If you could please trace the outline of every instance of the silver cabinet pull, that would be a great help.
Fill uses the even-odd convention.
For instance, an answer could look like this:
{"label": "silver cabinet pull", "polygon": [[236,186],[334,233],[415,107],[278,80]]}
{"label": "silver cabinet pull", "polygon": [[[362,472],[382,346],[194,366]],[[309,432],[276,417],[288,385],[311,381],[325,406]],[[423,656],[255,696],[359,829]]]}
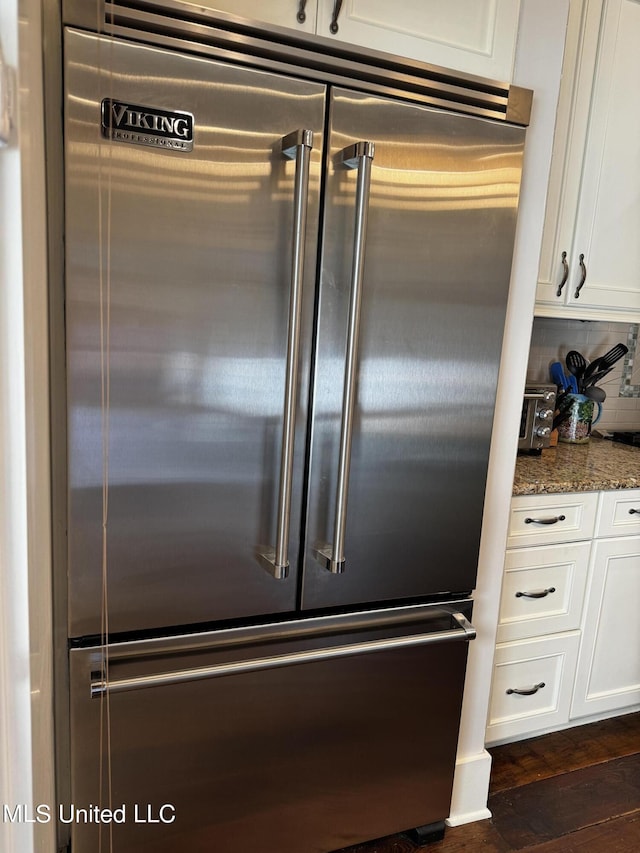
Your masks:
{"label": "silver cabinet pull", "polygon": [[371,172],[371,165],[375,152],[374,143],[362,141],[343,150],[340,155],[341,162],[348,168],[358,170],[356,192],[354,242],[348,327],[344,376],[338,471],[336,493],[333,540],[332,547],[318,550],[316,554],[325,567],[334,574],[341,574],[345,568],[344,544],[345,540],[347,503],[351,456],[351,445],[354,415],[361,301],[364,266],[364,255],[367,225]]}
{"label": "silver cabinet pull", "polygon": [[308,198],[310,154],[313,144],[313,131],[302,129],[288,135],[282,139],[282,152],[285,157],[296,160],[294,192],[294,205],[291,274],[283,422],[275,550],[260,554],[260,563],[277,579],[286,579],[289,569],[288,549],[296,410],[297,406],[297,381],[300,339],[301,295],[304,270],[305,239]]}
{"label": "silver cabinet pull", "polygon": [[525,524],[536,523],[534,524],[549,525],[555,524],[566,519],[566,516],[562,515],[552,517],[544,518],[534,518],[528,517],[524,519]]}
{"label": "silver cabinet pull", "polygon": [[95,697],[108,693],[117,693],[152,687],[171,685],[213,678],[253,672],[383,651],[448,642],[471,641],[476,637],[476,631],[463,614],[458,612],[450,614],[458,627],[426,634],[417,634],[387,639],[381,639],[321,649],[315,649],[270,657],[238,661],[190,669],[113,680],[95,677],[90,681],[91,697]]}
{"label": "silver cabinet pull", "polygon": [[299,6],[298,11],[296,16],[298,23],[303,24],[306,20],[306,11],[305,11],[307,0],[299,0]]}
{"label": "silver cabinet pull", "polygon": [[567,252],[563,251],[561,256],[561,260],[563,267],[563,275],[556,292],[556,296],[559,297],[562,295],[562,290],[568,279],[569,273],[569,265],[566,259],[567,257]]}
{"label": "silver cabinet pull", "polygon": [[543,590],[533,591],[519,591],[515,593],[515,598],[524,597],[534,599],[538,599],[543,598],[556,591],[555,587],[551,587]]}
{"label": "silver cabinet pull", "polygon": [[338,23],[338,19],[341,11],[342,5],[342,0],[335,0],[334,5],[330,27],[330,32],[334,35],[338,33],[339,28]]}
{"label": "silver cabinet pull", "polygon": [[506,690],[506,694],[509,695],[515,694],[517,695],[528,696],[536,694],[539,690],[545,687],[545,682],[541,682],[537,684],[527,688],[510,688]]}
{"label": "silver cabinet pull", "polygon": [[579,262],[581,269],[581,278],[574,295],[574,298],[579,298],[580,292],[585,283],[587,274],[587,270],[586,266],[584,262],[584,254],[580,254],[579,258]]}

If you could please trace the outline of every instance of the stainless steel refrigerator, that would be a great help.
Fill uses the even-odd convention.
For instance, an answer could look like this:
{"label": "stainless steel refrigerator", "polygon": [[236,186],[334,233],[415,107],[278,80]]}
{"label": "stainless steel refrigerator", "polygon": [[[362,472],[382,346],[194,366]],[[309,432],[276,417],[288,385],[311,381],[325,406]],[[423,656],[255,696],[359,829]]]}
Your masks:
{"label": "stainless steel refrigerator", "polygon": [[449,809],[476,572],[490,436],[516,217],[525,128],[508,121],[507,99],[483,81],[438,77],[410,88],[400,67],[359,73],[352,58],[312,63],[312,43],[267,54],[258,36],[225,43],[204,35],[218,30],[202,16],[181,24],[174,2],[172,19],[134,10],[121,21],[110,19],[112,38],[79,28],[65,30],[65,194],[68,483],[69,791],[61,805],[62,827],[75,853],[146,851],[320,853],[419,826],[423,837],[440,832]]}

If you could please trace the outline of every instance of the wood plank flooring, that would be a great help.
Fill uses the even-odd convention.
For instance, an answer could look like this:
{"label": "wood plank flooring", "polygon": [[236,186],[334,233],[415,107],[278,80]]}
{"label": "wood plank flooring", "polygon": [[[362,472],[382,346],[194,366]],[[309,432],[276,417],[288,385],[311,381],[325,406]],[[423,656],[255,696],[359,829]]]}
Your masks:
{"label": "wood plank flooring", "polygon": [[447,829],[444,840],[419,848],[402,834],[348,848],[338,853],[413,853],[421,848],[426,853],[506,853],[513,850],[534,853],[638,853],[640,849],[640,712],[491,749],[493,760],[489,804],[493,819]]}

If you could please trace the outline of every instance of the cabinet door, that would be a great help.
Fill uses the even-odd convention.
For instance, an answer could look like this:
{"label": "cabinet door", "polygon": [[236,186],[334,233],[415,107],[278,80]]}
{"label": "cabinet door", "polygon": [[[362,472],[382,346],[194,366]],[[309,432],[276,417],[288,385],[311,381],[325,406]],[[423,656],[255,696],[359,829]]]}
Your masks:
{"label": "cabinet door", "polygon": [[583,624],[583,638],[580,652],[572,711],[572,718],[620,709],[640,703],[640,622],[638,618],[638,603],[640,599],[640,536],[596,540],[592,551],[591,578]]}
{"label": "cabinet door", "polygon": [[507,81],[511,79],[518,24],[520,0],[431,0],[427,3],[422,0],[402,0],[392,3],[387,0],[348,0],[342,3],[337,0],[318,0],[317,34],[433,64],[451,67],[466,73]]}
{"label": "cabinet door", "polygon": [[588,271],[584,286],[576,300],[575,278],[569,291],[569,299],[581,305],[634,311],[636,320],[640,307],[640,246],[638,239],[640,224],[640,113],[630,95],[640,80],[640,4],[637,0],[610,0],[605,6],[583,170],[583,180],[578,207],[573,253],[574,269],[578,273],[576,262],[583,253]]}
{"label": "cabinet door", "polygon": [[[636,320],[640,311],[640,247],[637,238],[640,222],[640,114],[630,101],[629,94],[640,77],[640,3],[636,0],[584,0],[573,3],[565,66],[565,86],[560,107],[552,186],[548,201],[549,218],[547,222],[538,290],[538,314]],[[568,274],[560,297],[557,291],[567,269]]]}
{"label": "cabinet door", "polygon": [[316,24],[317,0],[272,0],[199,0],[199,5],[205,9],[227,13],[268,24],[293,28],[302,32],[314,33]]}
{"label": "cabinet door", "polygon": [[570,265],[572,261],[572,245],[592,90],[600,28],[602,0],[590,3],[586,0],[570,0],[570,4],[550,174],[536,298],[537,314],[543,316],[567,316],[567,295],[574,279]]}

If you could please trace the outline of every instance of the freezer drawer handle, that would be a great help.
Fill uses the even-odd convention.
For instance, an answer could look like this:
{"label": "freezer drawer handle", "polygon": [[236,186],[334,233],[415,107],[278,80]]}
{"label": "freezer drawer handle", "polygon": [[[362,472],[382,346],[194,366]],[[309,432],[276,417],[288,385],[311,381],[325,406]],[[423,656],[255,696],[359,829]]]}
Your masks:
{"label": "freezer drawer handle", "polygon": [[311,130],[301,129],[282,138],[282,152],[285,157],[296,160],[295,175],[291,276],[283,422],[275,549],[259,554],[260,564],[277,579],[286,579],[289,571],[288,544],[289,535],[295,428],[297,397],[301,310],[301,295],[304,270],[305,241],[308,198],[310,154],[313,144],[313,134]]}
{"label": "freezer drawer handle", "polygon": [[458,628],[424,634],[419,634],[389,639],[382,639],[322,649],[316,649],[277,656],[233,662],[210,666],[151,675],[111,680],[95,676],[91,682],[91,697],[97,697],[103,694],[123,692],[152,687],[163,686],[272,669],[384,651],[446,642],[471,641],[476,637],[476,630],[461,612],[450,613]]}
{"label": "freezer drawer handle", "polygon": [[318,548],[315,552],[316,559],[333,574],[339,574],[345,571],[344,545],[345,541],[347,502],[351,457],[351,445],[354,415],[361,301],[364,267],[364,254],[366,237],[372,160],[376,149],[372,142],[361,141],[344,149],[339,156],[341,163],[348,168],[358,170],[355,207],[354,247],[352,265],[349,316],[344,375],[338,471],[336,491],[333,541],[332,546]]}

